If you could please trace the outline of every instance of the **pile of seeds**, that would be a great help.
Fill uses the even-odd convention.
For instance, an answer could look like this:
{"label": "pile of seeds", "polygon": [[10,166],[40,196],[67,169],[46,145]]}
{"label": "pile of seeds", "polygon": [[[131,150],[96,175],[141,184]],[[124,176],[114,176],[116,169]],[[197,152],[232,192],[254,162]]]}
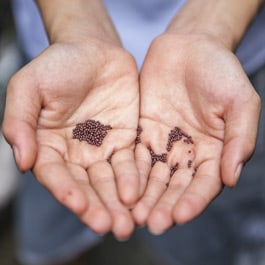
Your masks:
{"label": "pile of seeds", "polygon": [[140,126],[138,126],[137,131],[137,135],[135,140],[135,144],[137,144],[141,143],[141,141],[140,136],[143,130]]}
{"label": "pile of seeds", "polygon": [[113,128],[109,125],[104,125],[98,121],[92,120],[89,119],[83,123],[79,123],[75,125],[77,126],[73,129],[73,139],[78,139],[81,143],[81,141],[85,141],[89,144],[94,145],[98,147],[102,145],[102,143],[108,132],[108,131],[112,129]]}
{"label": "pile of seeds", "polygon": [[193,141],[192,137],[187,134],[178,127],[175,127],[175,128],[171,130],[168,137],[167,149],[168,153],[172,148],[174,143],[183,139],[184,142],[188,144],[193,144]]}
{"label": "pile of seeds", "polygon": [[159,161],[165,163],[167,162],[167,154],[165,153],[159,154],[155,154],[153,150],[150,147],[149,149],[151,157],[151,164],[152,168],[155,164],[155,163]]}

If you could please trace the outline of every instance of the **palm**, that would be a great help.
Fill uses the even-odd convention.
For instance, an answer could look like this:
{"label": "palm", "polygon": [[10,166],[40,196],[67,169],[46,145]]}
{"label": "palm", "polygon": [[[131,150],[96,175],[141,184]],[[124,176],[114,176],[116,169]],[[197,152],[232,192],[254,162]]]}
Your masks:
{"label": "palm", "polygon": [[[126,204],[134,203],[138,195],[138,183],[133,152],[138,120],[138,86],[137,71],[133,59],[122,49],[107,44],[99,49],[97,45],[92,46],[91,42],[78,47],[70,44],[58,44],[50,47],[41,55],[23,69],[16,77],[18,83],[21,78],[27,78],[27,83],[33,91],[38,86],[37,104],[32,103],[33,112],[36,116],[37,141],[38,147],[37,160],[33,169],[36,176],[41,183],[49,189],[58,200],[78,214],[81,220],[98,232],[102,233],[112,229],[118,237],[127,237],[132,230],[133,224],[128,210],[121,204],[120,199]],[[100,147],[73,138],[73,130],[77,123],[84,122],[89,119],[99,121],[104,124],[112,126]],[[111,165],[107,160],[112,155]]]}
{"label": "palm", "polygon": [[[87,169],[93,164],[101,160],[105,160],[113,153],[117,153],[123,149],[128,149],[133,150],[138,120],[138,91],[136,75],[136,69],[130,68],[134,64],[130,62],[128,69],[124,69],[123,60],[125,56],[116,62],[108,62],[106,58],[85,58],[80,54],[75,54],[72,56],[78,58],[78,65],[72,63],[73,58],[66,58],[66,61],[60,61],[58,65],[52,55],[44,54],[43,56],[51,58],[51,68],[49,68],[44,80],[40,80],[44,107],[41,109],[38,124],[38,137],[40,146],[44,146],[49,147],[54,150],[67,162],[76,164]],[[100,148],[73,139],[73,130],[77,123],[83,122],[89,119],[98,120],[113,127]],[[57,49],[63,50],[61,47],[56,47],[52,52],[57,53]],[[46,69],[39,69],[40,75],[42,75]],[[58,77],[57,73],[61,71],[63,75]],[[72,52],[65,49],[65,54]],[[43,63],[41,65],[49,65],[49,62]],[[48,48],[50,53],[52,48]]]}
{"label": "palm", "polygon": [[[234,56],[223,49],[211,43],[196,41],[189,45],[180,41],[173,36],[165,36],[156,41],[150,49],[141,73],[141,101],[140,124],[142,128],[141,141],[136,150],[137,162],[142,182],[141,186],[143,191],[147,184],[143,197],[134,210],[134,215],[138,223],[142,224],[147,221],[151,229],[155,232],[163,231],[172,225],[174,221],[182,223],[187,221],[198,215],[222,189],[223,182],[230,177],[238,158],[238,152],[233,150],[239,148],[246,139],[243,131],[242,139],[234,138],[226,131],[228,127],[235,126],[235,128],[230,130],[236,132],[239,114],[245,107],[242,103],[253,107],[253,103],[257,103],[255,93]],[[167,161],[154,163],[153,167],[150,162],[150,148],[158,155],[163,153],[167,154]],[[169,133],[177,126],[175,134],[183,135],[170,141]],[[255,139],[255,125],[251,137],[247,137],[247,141]],[[223,164],[230,169],[223,170]],[[227,173],[226,178],[221,175]],[[234,87],[234,83],[239,85]]]}

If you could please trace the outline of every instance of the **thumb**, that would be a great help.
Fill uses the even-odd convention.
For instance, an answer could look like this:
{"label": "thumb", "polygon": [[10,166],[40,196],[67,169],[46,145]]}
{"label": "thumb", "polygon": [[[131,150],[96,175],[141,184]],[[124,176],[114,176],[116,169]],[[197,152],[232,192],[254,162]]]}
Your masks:
{"label": "thumb", "polygon": [[243,166],[251,156],[255,148],[258,126],[261,105],[259,96],[254,92],[251,97],[245,104],[239,103],[231,108],[226,114],[225,125],[225,130],[224,147],[222,156],[221,169],[223,183],[228,186],[231,187],[235,186],[240,176],[241,171]]}
{"label": "thumb", "polygon": [[40,102],[40,98],[35,87],[29,83],[27,79],[19,74],[16,74],[10,81],[7,90],[6,103],[3,123],[2,127],[3,133],[7,141],[12,147],[17,165],[21,171],[25,171],[31,169],[36,159],[37,153],[36,131],[38,118],[41,106]]}

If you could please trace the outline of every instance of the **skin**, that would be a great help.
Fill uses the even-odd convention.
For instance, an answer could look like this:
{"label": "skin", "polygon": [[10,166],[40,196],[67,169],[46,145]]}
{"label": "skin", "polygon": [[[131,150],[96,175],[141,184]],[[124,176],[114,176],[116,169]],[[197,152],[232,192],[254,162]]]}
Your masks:
{"label": "skin", "polygon": [[[134,60],[123,48],[101,2],[90,0],[65,1],[61,0],[50,1],[38,0],[38,4],[44,21],[51,45],[48,49],[14,75],[8,86],[3,131],[6,138],[13,148],[17,164],[22,171],[32,168],[35,176],[54,196],[57,200],[70,209],[86,224],[99,234],[112,231],[117,238],[124,239],[132,233],[135,223],[141,225],[147,224],[153,233],[161,233],[176,223],[185,223],[200,214],[222,189],[223,185],[234,186],[240,174],[242,164],[246,162],[254,149],[260,106],[259,99],[232,51],[238,43],[262,2],[255,0],[224,0],[212,5],[212,1],[190,1],[172,22],[165,33],[154,40],[148,52],[140,74],[140,91],[141,101],[139,106],[139,83],[137,70]],[[88,119],[94,119],[112,127],[100,148],[72,139],[72,130],[77,122],[83,122]],[[149,146],[158,154],[165,153],[168,134],[176,125],[195,139],[193,146],[177,141],[168,155],[168,163],[159,162],[151,169]],[[140,144],[135,148],[134,142],[138,121],[143,130]],[[169,180],[169,168],[177,162],[181,166]],[[111,165],[105,161],[114,152]],[[192,159],[192,168],[187,168],[187,162]],[[198,165],[196,175],[192,178],[192,173]],[[127,208],[135,205],[131,213]]]}
{"label": "skin", "polygon": [[[136,148],[136,158],[141,180],[141,187],[142,197],[133,210],[133,215],[137,224],[142,225],[147,224],[151,232],[155,234],[161,234],[176,223],[181,224],[188,222],[198,216],[221,191],[224,185],[233,187],[238,180],[243,165],[250,157],[254,149],[255,145],[260,109],[260,99],[248,79],[233,51],[246,30],[247,26],[257,11],[261,1],[216,1],[188,1],[177,16],[173,19],[166,32],[154,40],[149,50],[142,68],[140,78],[141,97],[140,118],[139,123],[143,130],[141,137],[141,143]],[[148,148],[150,147],[158,154],[166,152],[169,131],[176,126],[193,137],[194,144],[187,145],[183,142],[176,142],[168,155],[168,163],[157,163],[152,169]],[[178,162],[180,167],[170,179],[170,168]],[[188,165],[189,160],[193,161],[190,169]],[[196,175],[192,176],[196,167]]]}
{"label": "skin", "polygon": [[[38,1],[48,30],[51,43],[48,49],[13,76],[8,86],[3,131],[7,140],[13,147],[17,164],[22,171],[32,168],[34,174],[40,183],[48,189],[58,201],[70,209],[86,224],[95,231],[101,234],[112,231],[117,238],[122,239],[127,238],[132,232],[135,224],[127,207],[135,203],[139,195],[138,174],[134,159],[134,144],[139,114],[139,96],[137,67],[133,58],[122,48],[119,40],[108,19],[102,6],[92,1],[79,1],[80,10],[74,10],[78,6],[76,2],[71,7],[71,1],[68,8],[60,9],[63,16],[61,20],[52,16],[52,12],[63,4],[58,1],[50,1],[51,6],[46,6],[47,1]],[[88,119],[100,120],[103,124],[112,126],[101,147],[97,147],[72,139],[72,131],[77,122],[83,122]],[[67,27],[66,21],[69,17],[69,13],[72,9],[75,15],[79,11],[82,20],[86,8],[99,16],[101,12],[101,22],[97,24],[98,30],[85,28],[83,33],[79,18],[72,18],[73,22]],[[71,33],[74,22],[78,23],[80,32]],[[113,153],[111,166],[106,160]],[[58,31],[61,25],[68,30]],[[90,17],[93,21],[99,19]],[[60,36],[56,32],[63,32]]]}

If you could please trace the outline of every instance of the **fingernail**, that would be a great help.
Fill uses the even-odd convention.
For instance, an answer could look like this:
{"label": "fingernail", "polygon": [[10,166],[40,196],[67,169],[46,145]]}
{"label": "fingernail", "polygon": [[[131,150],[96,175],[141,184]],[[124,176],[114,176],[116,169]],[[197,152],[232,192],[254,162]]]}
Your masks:
{"label": "fingernail", "polygon": [[20,158],[18,148],[15,146],[12,147],[13,151],[14,157],[16,161],[17,164],[19,164],[19,160]]}
{"label": "fingernail", "polygon": [[243,165],[243,163],[239,164],[235,172],[235,176],[234,174],[235,180],[235,184],[238,182],[240,175],[242,171]]}
{"label": "fingernail", "polygon": [[161,235],[166,231],[162,230],[157,230],[149,228],[149,232],[153,235],[157,236]]}

